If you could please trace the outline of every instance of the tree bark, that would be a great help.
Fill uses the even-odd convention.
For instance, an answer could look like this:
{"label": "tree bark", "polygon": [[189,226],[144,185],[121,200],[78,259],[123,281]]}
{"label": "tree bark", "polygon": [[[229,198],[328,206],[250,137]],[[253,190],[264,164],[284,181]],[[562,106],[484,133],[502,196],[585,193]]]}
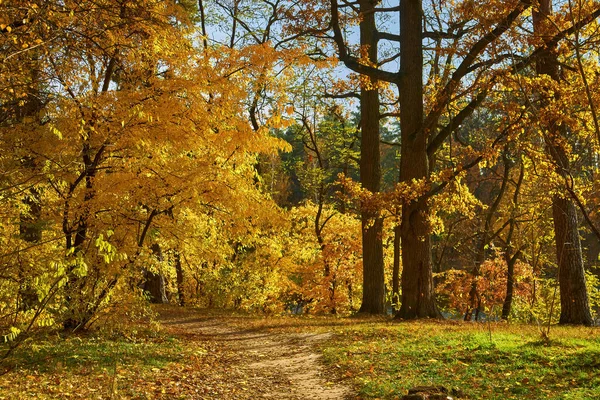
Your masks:
{"label": "tree bark", "polygon": [[[593,325],[590,309],[585,277],[583,259],[579,233],[576,207],[566,190],[564,192],[555,194],[552,199],[552,210],[555,236],[560,294],[561,310],[559,324],[572,324]],[[552,5],[551,0],[541,0],[539,10],[533,13],[534,33],[542,38],[547,51],[538,60],[536,64],[536,74],[541,75],[547,75],[557,82],[561,80],[558,57],[556,51],[556,45],[550,42],[552,25],[548,19],[552,14]],[[570,164],[568,155],[559,140],[567,137],[567,128],[558,121],[543,121],[548,132],[545,138],[547,151],[555,165],[556,171],[567,183],[570,175]]]}
{"label": "tree bark", "polygon": [[181,306],[185,306],[186,298],[185,299],[184,278],[184,274],[183,267],[181,261],[181,256],[179,251],[175,250],[174,255],[174,260],[176,272],[176,276],[178,300],[178,304]]}
{"label": "tree bark", "polygon": [[[518,178],[512,200],[513,210],[509,224],[509,231],[506,237],[504,248],[504,253],[507,266],[507,283],[505,299],[504,298],[501,319],[504,320],[508,320],[511,312],[514,292],[514,267],[518,259],[521,255],[521,250],[524,248],[517,249],[515,253],[511,256],[510,250],[513,246],[513,237],[517,224],[516,216],[514,214],[518,207],[519,196],[525,174],[525,168],[523,163],[521,162],[520,167],[519,178]],[[507,160],[505,156],[504,161],[506,165]]]}
{"label": "tree bark", "polygon": [[[19,230],[20,237],[24,240],[30,243],[39,243],[42,239],[42,228],[41,223],[42,209],[40,193],[36,187],[32,186],[27,190],[28,194],[26,194],[22,201],[29,211],[20,213]],[[34,68],[31,72],[31,85],[28,89],[27,97],[23,105],[16,108],[16,117],[19,121],[26,117],[32,117],[37,120],[37,116],[43,106],[40,96],[38,71]],[[30,271],[26,271],[22,263],[19,267],[19,309],[25,311],[36,308],[39,304],[38,294],[32,284],[33,278]],[[21,160],[21,164],[33,174],[34,174],[37,168],[35,158],[27,156]]]}
{"label": "tree bark", "polygon": [[[363,271],[363,293],[362,302],[359,312],[374,314],[381,314],[385,313],[384,300],[385,294],[382,234],[383,222],[377,212],[364,206],[361,211],[362,227]],[[370,84],[363,84],[361,88],[361,145],[360,178],[363,187],[373,193],[379,192],[381,176],[380,156],[379,113],[379,95],[375,80],[371,80]],[[377,40],[374,8],[377,2],[370,0],[359,0],[360,11],[363,18],[360,24],[360,34],[361,46],[367,48],[369,62],[377,63]]]}
{"label": "tree bark", "polygon": [[560,290],[561,310],[559,324],[575,324],[592,325],[593,321],[590,310],[585,278],[581,245],[579,236],[577,215],[575,206],[569,198],[555,195],[553,199],[552,209],[554,221],[555,239],[558,263],[558,278]]}
{"label": "tree bark", "polygon": [[400,300],[400,285],[401,243],[401,228],[398,224],[394,229],[393,256],[392,284],[392,306],[395,312],[399,310]]}
{"label": "tree bark", "polygon": [[[168,303],[168,299],[166,295],[166,286],[164,277],[162,274],[153,272],[146,269],[142,272],[145,279],[143,287],[143,291],[148,295],[151,303],[160,304],[164,304]],[[154,255],[159,261],[163,260],[162,250],[159,245],[155,243],[150,247]]]}
{"label": "tree bark", "polygon": [[[423,66],[422,43],[422,0],[400,0],[400,24],[401,52],[400,69],[401,77],[399,90],[401,114],[401,157],[400,182],[428,179],[429,174],[427,147],[427,133],[423,129]],[[404,203],[402,207],[401,232],[402,254],[402,303],[396,318],[411,319],[428,317],[437,318],[441,316],[436,306],[433,283],[430,232],[428,218],[430,211],[426,196],[421,196],[416,200]]]}

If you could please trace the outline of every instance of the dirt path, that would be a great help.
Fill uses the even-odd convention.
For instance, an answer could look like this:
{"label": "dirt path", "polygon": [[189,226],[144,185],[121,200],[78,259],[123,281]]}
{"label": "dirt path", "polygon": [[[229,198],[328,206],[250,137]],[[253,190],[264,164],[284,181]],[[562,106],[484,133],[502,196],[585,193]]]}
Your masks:
{"label": "dirt path", "polygon": [[331,333],[288,333],[274,332],[269,327],[254,326],[246,319],[236,319],[229,316],[207,315],[196,313],[176,314],[161,312],[160,322],[174,333],[188,340],[198,341],[198,345],[209,349],[213,358],[210,366],[211,379],[207,379],[206,383],[224,380],[211,392],[205,392],[206,397],[199,398],[238,399],[277,399],[298,400],[302,399],[319,400],[338,400],[355,398],[350,389],[338,383],[335,383],[320,361],[320,356],[314,349],[314,345],[331,337]]}

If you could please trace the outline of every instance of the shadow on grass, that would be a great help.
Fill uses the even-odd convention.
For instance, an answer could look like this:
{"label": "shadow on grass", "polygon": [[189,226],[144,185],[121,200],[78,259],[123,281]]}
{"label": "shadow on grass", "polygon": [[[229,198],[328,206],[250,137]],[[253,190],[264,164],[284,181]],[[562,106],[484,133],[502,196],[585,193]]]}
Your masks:
{"label": "shadow on grass", "polygon": [[138,368],[160,368],[169,363],[180,360],[181,356],[176,343],[171,344],[147,342],[135,343],[122,340],[111,340],[103,338],[86,337],[82,338],[74,336],[66,339],[59,338],[38,343],[17,349],[6,362],[20,369],[36,371],[43,373],[52,373],[59,372],[65,369],[75,371],[81,371],[89,373],[93,371],[113,370],[115,366],[134,365]]}

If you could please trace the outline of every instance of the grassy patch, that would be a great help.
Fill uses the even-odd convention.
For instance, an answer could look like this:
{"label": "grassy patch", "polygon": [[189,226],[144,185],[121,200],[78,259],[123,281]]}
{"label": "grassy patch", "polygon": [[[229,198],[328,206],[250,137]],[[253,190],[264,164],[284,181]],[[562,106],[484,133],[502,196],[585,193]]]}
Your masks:
{"label": "grassy patch", "polygon": [[0,379],[0,399],[53,398],[119,398],[123,396],[129,398],[155,398],[157,393],[166,393],[166,388],[156,385],[171,375],[169,371],[194,355],[178,340],[164,336],[139,338],[135,339],[128,337],[110,337],[93,335],[63,337],[59,335],[53,335],[18,348],[6,362],[11,370]]}
{"label": "grassy patch", "polygon": [[[247,362],[248,355],[235,351],[226,340],[219,340],[197,331],[196,321],[209,321],[208,325],[219,326],[231,324],[244,330],[261,331],[277,330],[281,332],[311,330],[302,319],[256,317],[243,313],[164,306],[155,308],[161,316],[162,325],[159,330],[156,325],[124,320],[90,333],[75,335],[39,332],[37,336],[24,342],[4,363],[12,367],[9,372],[0,376],[0,400],[35,399],[196,399],[252,400],[262,397],[264,389],[253,384],[253,378],[240,366]],[[6,349],[6,344],[0,343],[0,352]]]}
{"label": "grassy patch", "polygon": [[335,332],[333,338],[320,344],[325,360],[339,377],[356,388],[361,399],[399,399],[411,386],[438,385],[459,389],[465,394],[461,398],[484,399],[600,399],[600,328],[552,327],[549,342],[543,341],[537,327],[525,325],[458,323],[429,321],[399,323],[380,318],[289,317],[258,317],[245,314],[164,307],[162,311],[163,330],[157,331],[139,325],[122,327],[118,332],[97,332],[79,336],[50,334],[23,345],[7,360],[14,369],[0,377],[0,399],[109,399],[226,399],[247,400],[261,398],[261,393],[239,367],[248,355],[230,350],[226,340],[219,341],[208,335],[195,333],[195,321],[209,321],[213,326],[234,325],[244,331],[263,331],[302,342],[302,333]]}
{"label": "grassy patch", "polygon": [[[164,327],[159,329],[159,325],[125,320],[118,324],[105,326],[101,329],[77,335],[67,335],[60,333],[40,333],[34,338],[27,340],[7,359],[1,363],[9,368],[8,372],[0,376],[0,400],[29,399],[181,399],[202,398],[245,399],[249,398],[236,393],[242,389],[226,379],[236,375],[229,360],[231,355],[210,341],[195,337],[185,337]],[[0,344],[0,352],[4,352],[7,344]],[[195,312],[189,309],[188,314]]]}
{"label": "grassy patch", "polygon": [[550,342],[542,342],[536,326],[495,324],[491,326],[491,339],[488,325],[432,322],[414,322],[392,323],[388,322],[337,328],[338,337],[323,348],[326,361],[341,370],[343,375],[353,380],[363,398],[395,399],[399,397],[412,387],[422,385],[441,385],[460,389],[466,398],[479,399],[600,399],[600,333],[599,329],[558,327],[552,331]]}

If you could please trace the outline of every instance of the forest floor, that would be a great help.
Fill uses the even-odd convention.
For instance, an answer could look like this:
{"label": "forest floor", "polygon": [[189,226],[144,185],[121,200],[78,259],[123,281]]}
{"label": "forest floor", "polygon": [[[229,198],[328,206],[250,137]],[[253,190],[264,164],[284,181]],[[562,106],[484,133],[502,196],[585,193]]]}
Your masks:
{"label": "forest floor", "polygon": [[159,319],[171,334],[184,339],[188,342],[197,342],[200,346],[212,348],[218,360],[213,366],[211,380],[214,384],[213,393],[208,393],[216,398],[246,399],[337,400],[353,398],[351,389],[336,381],[331,372],[326,370],[321,361],[321,356],[314,346],[331,339],[332,333],[282,331],[287,325],[270,325],[268,319],[258,318],[251,318],[222,313],[193,312],[168,309],[161,309]]}
{"label": "forest floor", "polygon": [[[29,399],[151,399],[251,400],[255,399],[310,400],[339,400],[356,398],[349,386],[340,382],[338,370],[324,367],[318,346],[333,339],[330,329],[337,324],[335,319],[270,318],[216,310],[202,310],[169,306],[157,306],[152,322],[128,321],[121,317],[91,331],[75,335],[56,332],[43,332],[22,344],[5,363],[0,373],[0,400]],[[0,354],[5,346],[0,343]]]}
{"label": "forest floor", "polygon": [[[544,326],[513,323],[467,323],[452,321],[429,321],[397,322],[383,317],[338,318],[331,316],[260,316],[224,311],[163,306],[156,307],[153,319],[136,320],[108,314],[113,320],[99,321],[93,330],[75,335],[41,329],[36,336],[28,339],[7,359],[0,362],[0,400],[27,399],[196,399],[204,400],[301,399],[373,399],[398,400],[413,386],[444,386],[458,394],[458,399],[600,399],[600,327],[576,327]],[[8,345],[0,343],[0,355]]]}

